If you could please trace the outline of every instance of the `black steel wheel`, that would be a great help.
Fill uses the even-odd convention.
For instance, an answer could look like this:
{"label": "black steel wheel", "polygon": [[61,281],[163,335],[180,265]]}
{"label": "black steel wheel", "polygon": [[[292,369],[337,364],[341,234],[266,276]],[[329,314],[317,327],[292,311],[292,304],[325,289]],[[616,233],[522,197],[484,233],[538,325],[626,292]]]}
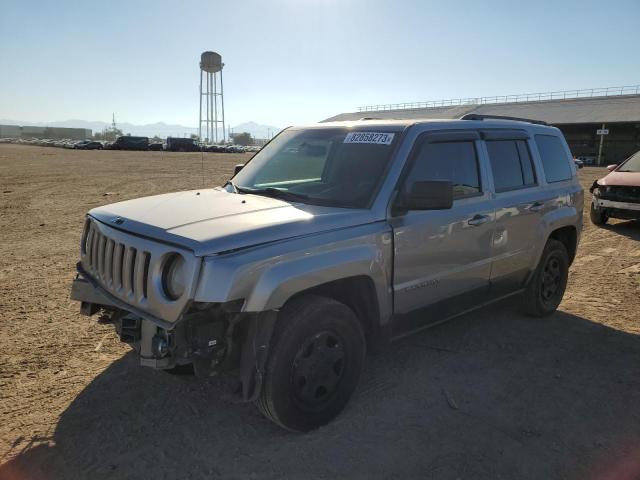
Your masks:
{"label": "black steel wheel", "polygon": [[541,298],[543,302],[547,303],[553,300],[556,295],[561,284],[562,278],[561,266],[560,261],[557,257],[554,256],[549,258],[544,267],[542,274],[542,284],[540,290]]}
{"label": "black steel wheel", "polygon": [[335,332],[324,331],[311,336],[304,342],[293,360],[291,380],[295,398],[300,408],[306,411],[316,411],[328,403],[339,388],[344,375],[345,367],[345,356],[344,343]]}
{"label": "black steel wheel", "polygon": [[329,422],[343,410],[357,385],[363,365],[366,347],[362,328],[357,317],[346,305],[328,298],[312,295],[305,295],[286,304],[280,312],[270,346],[261,393],[256,403],[260,411],[268,418],[286,429],[299,432],[312,430]]}
{"label": "black steel wheel", "polygon": [[563,243],[554,239],[548,239],[535,272],[530,280],[524,295],[524,311],[533,316],[541,317],[550,315],[557,309],[562,300],[567,285],[569,262],[567,250]]}

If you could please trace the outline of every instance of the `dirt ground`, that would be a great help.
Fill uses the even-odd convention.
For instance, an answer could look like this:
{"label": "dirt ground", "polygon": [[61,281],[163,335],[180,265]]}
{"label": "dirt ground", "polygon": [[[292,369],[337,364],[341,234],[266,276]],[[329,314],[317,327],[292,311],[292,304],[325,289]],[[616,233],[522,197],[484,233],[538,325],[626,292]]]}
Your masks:
{"label": "dirt ground", "polygon": [[[615,220],[605,228],[594,228],[587,219],[561,310],[547,320],[533,320],[517,313],[515,300],[481,310],[391,345],[380,354],[369,355],[360,387],[344,413],[329,425],[307,435],[288,434],[261,417],[251,404],[235,404],[226,393],[227,378],[204,380],[141,368],[126,346],[119,343],[111,328],[79,315],[78,304],[68,299],[85,211],[98,205],[156,193],[220,184],[247,155],[214,154],[164,154],[160,152],[89,152],[0,144],[0,479],[114,478],[267,478],[608,479],[640,479],[640,224]],[[586,167],[579,174],[586,189],[604,170]]]}

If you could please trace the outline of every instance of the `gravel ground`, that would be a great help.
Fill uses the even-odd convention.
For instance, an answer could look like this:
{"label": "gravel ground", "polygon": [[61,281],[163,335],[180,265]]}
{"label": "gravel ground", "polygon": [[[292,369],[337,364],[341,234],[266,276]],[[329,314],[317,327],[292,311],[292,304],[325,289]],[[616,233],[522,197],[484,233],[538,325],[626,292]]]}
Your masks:
{"label": "gravel ground", "polygon": [[[379,354],[369,355],[360,387],[344,413],[330,425],[305,435],[288,434],[261,417],[252,405],[234,403],[227,394],[228,377],[203,380],[140,368],[127,347],[119,343],[111,328],[79,315],[77,304],[68,299],[85,211],[98,205],[156,193],[220,184],[246,155],[78,151],[0,144],[0,479],[104,478],[293,478],[582,479],[640,479],[640,224],[615,220],[605,228],[595,228],[587,221],[561,309],[549,319],[535,320],[518,314],[516,299],[482,310],[391,345]],[[586,168],[579,172],[585,188],[604,173],[604,169]]]}

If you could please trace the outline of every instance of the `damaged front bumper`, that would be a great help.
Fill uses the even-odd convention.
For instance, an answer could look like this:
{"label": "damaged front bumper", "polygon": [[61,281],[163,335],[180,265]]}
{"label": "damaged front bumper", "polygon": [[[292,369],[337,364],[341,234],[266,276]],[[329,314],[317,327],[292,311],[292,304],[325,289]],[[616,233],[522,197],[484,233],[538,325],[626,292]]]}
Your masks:
{"label": "damaged front bumper", "polygon": [[631,220],[640,220],[640,187],[616,186],[600,185],[596,179],[590,189],[592,196],[592,204],[594,208],[606,212],[607,217]]}
{"label": "damaged front bumper", "polygon": [[594,201],[598,207],[603,208],[613,208],[623,210],[640,211],[640,203],[623,202],[604,199],[602,198],[595,197]]}
{"label": "damaged front bumper", "polygon": [[260,312],[240,312],[243,302],[215,303],[193,303],[176,323],[167,322],[135,309],[112,296],[93,281],[89,275],[79,273],[73,281],[71,289],[71,299],[81,302],[81,314],[90,316],[101,312],[100,323],[112,323],[122,341],[129,344],[138,352],[141,365],[157,369],[170,369],[177,366],[192,364],[196,376],[207,377],[222,371],[237,370],[241,384],[240,401],[251,401],[256,399],[260,391],[271,338],[277,317],[276,310]]}
{"label": "damaged front bumper", "polygon": [[607,217],[629,220],[640,220],[640,203],[626,202],[611,200],[594,195],[592,199],[592,202],[595,208],[606,211]]}
{"label": "damaged front bumper", "polygon": [[141,365],[158,369],[169,369],[182,364],[207,365],[209,370],[220,363],[226,352],[226,337],[227,317],[220,314],[219,309],[205,304],[195,305],[190,311],[183,315],[179,322],[173,323],[160,319],[139,310],[117,299],[103,289],[86,274],[79,273],[72,282],[70,298],[81,303],[80,313],[89,316],[101,312],[100,322],[113,324],[122,342],[129,344],[138,352]]}

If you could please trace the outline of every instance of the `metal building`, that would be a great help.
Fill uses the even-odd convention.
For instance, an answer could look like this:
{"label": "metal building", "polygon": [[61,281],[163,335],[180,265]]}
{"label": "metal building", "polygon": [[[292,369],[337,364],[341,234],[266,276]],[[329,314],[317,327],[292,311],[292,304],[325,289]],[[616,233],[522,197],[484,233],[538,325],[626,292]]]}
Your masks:
{"label": "metal building", "polygon": [[92,136],[92,130],[88,129],[80,128],[54,127],[36,126],[1,125],[0,125],[0,138],[20,138],[59,139],[68,139],[79,140],[90,139]]}
{"label": "metal building", "polygon": [[[222,70],[224,66],[221,56],[218,53],[210,51],[206,51],[201,54],[200,68],[199,115],[199,138],[206,143],[216,143],[225,141],[224,98],[223,91]],[[205,127],[205,134],[203,138],[203,122]],[[205,85],[203,90],[203,76],[205,81]],[[206,114],[203,120],[203,113]],[[219,131],[221,126],[222,132]]]}
{"label": "metal building", "polygon": [[0,138],[19,138],[21,135],[21,127],[16,125],[0,125]]}
{"label": "metal building", "polygon": [[602,142],[601,164],[618,163],[640,149],[640,85],[632,86],[501,96],[445,100],[360,107],[356,112],[339,114],[324,121],[355,120],[368,117],[406,119],[417,118],[455,119],[470,113],[490,115],[499,115],[542,120],[561,129],[575,157],[585,157],[595,163],[598,158]]}

